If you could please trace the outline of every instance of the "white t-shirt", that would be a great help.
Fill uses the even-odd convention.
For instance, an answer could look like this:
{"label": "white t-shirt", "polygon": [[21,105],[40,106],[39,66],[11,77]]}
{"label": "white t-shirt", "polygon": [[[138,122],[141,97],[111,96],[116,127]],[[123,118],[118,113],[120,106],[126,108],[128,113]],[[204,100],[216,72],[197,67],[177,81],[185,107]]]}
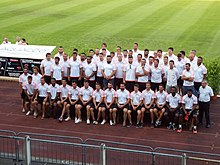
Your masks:
{"label": "white t-shirt", "polygon": [[70,72],[70,77],[79,77],[80,75],[80,69],[82,68],[82,64],[80,62],[76,61],[73,61],[73,60],[69,62]]}
{"label": "white t-shirt", "polygon": [[142,96],[145,103],[147,105],[151,103],[152,99],[156,98],[155,97],[154,91],[150,89],[148,92],[146,88],[143,92],[142,90]]}
{"label": "white t-shirt", "polygon": [[[89,63],[85,63],[85,65],[83,67],[83,71],[85,72],[85,76],[90,76],[92,73],[97,71],[96,65],[93,63],[87,64]],[[95,79],[95,75],[88,80],[90,80],[94,81]]]}
{"label": "white t-shirt", "polygon": [[135,81],[136,79],[135,72],[136,74],[136,66],[133,62],[132,64],[128,63],[129,64],[126,64],[123,71],[125,72],[125,81]]}
{"label": "white t-shirt", "polygon": [[35,82],[37,86],[40,82],[40,80],[42,76],[40,73],[36,74],[35,75],[33,72],[32,77],[33,82]]}
{"label": "white t-shirt", "polygon": [[57,93],[61,92],[60,91],[60,86],[57,84],[54,85],[54,87],[51,83],[48,88],[48,93],[52,94],[51,95],[51,99],[55,99],[57,95]]}
{"label": "white t-shirt", "polygon": [[139,90],[138,92],[133,91],[132,93],[131,91],[131,96],[130,97],[132,102],[136,107],[140,102],[141,101],[143,100],[142,94]]}
{"label": "white t-shirt", "polygon": [[80,89],[77,85],[76,88],[70,87],[69,90],[69,94],[71,98],[71,100],[76,100],[80,97],[78,97],[80,92]]}
{"label": "white t-shirt", "polygon": [[199,91],[199,101],[204,102],[209,102],[210,101],[210,97],[214,96],[214,95],[213,91],[211,87],[207,85],[204,89],[202,86],[200,86]]}
{"label": "white t-shirt", "polygon": [[[112,73],[112,72],[116,70],[116,68],[114,64],[113,63],[107,64],[109,63],[105,63],[102,68],[103,71],[104,69],[104,73],[106,76],[110,76]],[[116,76],[112,76],[111,79],[112,79]]]}
{"label": "white t-shirt", "polygon": [[182,99],[182,103],[185,104],[185,109],[191,109],[194,107],[192,106],[198,104],[197,97],[194,95],[191,96],[193,97],[188,97],[187,93],[186,95],[184,95]]}
{"label": "white t-shirt", "polygon": [[166,103],[166,99],[168,95],[169,94],[165,91],[162,92],[158,91],[155,93],[156,102],[160,105],[162,105]]}
{"label": "white t-shirt", "polygon": [[28,76],[30,76],[30,74],[26,74],[26,76],[23,72],[19,77],[19,82],[23,85],[27,80]]}
{"label": "white t-shirt", "polygon": [[180,76],[182,76],[182,74],[185,68],[185,64],[187,64],[183,61],[185,60],[179,60],[181,61],[177,60],[175,64],[175,66],[177,69]]}
{"label": "white t-shirt", "polygon": [[41,83],[40,83],[37,88],[39,95],[39,97],[47,97],[47,95],[48,87],[49,87],[47,83],[46,85],[46,83],[42,85]]}
{"label": "white t-shirt", "polygon": [[66,98],[68,95],[70,86],[68,85],[65,86],[61,85],[60,88],[61,96],[62,98]]}
{"label": "white t-shirt", "polygon": [[97,101],[95,102],[99,102],[101,98],[105,97],[104,96],[104,92],[101,88],[99,91],[95,90],[92,95],[92,97]]}
{"label": "white t-shirt", "polygon": [[180,102],[181,104],[181,97],[177,92],[173,98],[172,94],[169,94],[166,99],[166,101],[170,104],[168,105],[172,108],[177,108],[179,104]]}
{"label": "white t-shirt", "polygon": [[170,68],[169,64],[165,65],[166,64],[162,65],[159,67],[163,68],[164,72],[164,77],[166,77],[167,70]]}
{"label": "white t-shirt", "polygon": [[64,51],[61,55],[59,52],[53,57],[56,58],[54,57],[59,57],[60,58],[60,62],[64,60],[63,59]]}
{"label": "white t-shirt", "polygon": [[[148,75],[143,75],[145,76],[139,76],[137,81],[143,83],[149,82],[148,81]],[[136,73],[143,74],[144,74],[144,72],[142,66],[138,66],[136,70]],[[150,70],[148,66],[146,64],[144,67],[144,71],[145,70],[148,72],[150,72]]]}
{"label": "white t-shirt", "polygon": [[46,59],[44,59],[41,63],[41,67],[45,68],[44,69],[44,75],[49,76],[50,76],[51,67],[54,63],[54,61],[55,60],[51,59],[49,61]]}
{"label": "white t-shirt", "polygon": [[69,61],[69,60],[65,61],[61,61],[60,64],[62,66],[64,73],[64,77],[68,77],[68,68],[70,68]]}
{"label": "white t-shirt", "polygon": [[80,90],[80,94],[82,97],[83,101],[88,101],[89,98],[92,97],[93,93],[93,91],[92,87],[89,86],[88,88],[82,87]]}
{"label": "white t-shirt", "polygon": [[37,87],[36,83],[32,81],[33,82],[29,84],[28,82],[25,82],[22,88],[27,91],[28,95],[33,95],[34,94],[34,90],[38,88]]}
{"label": "white t-shirt", "polygon": [[57,80],[62,80],[62,72],[65,70],[63,68],[60,64],[56,65],[58,64],[54,64],[53,66],[52,64],[51,71],[53,74],[53,78],[55,78]]}
{"label": "white t-shirt", "polygon": [[168,58],[168,62],[172,60],[174,61],[174,65],[178,59],[176,55],[173,54],[169,56],[167,53]]}
{"label": "white t-shirt", "polygon": [[196,65],[193,67],[195,77],[194,78],[194,82],[202,82],[203,78],[204,78],[204,74],[207,74],[207,69],[202,63],[200,66]]}
{"label": "white t-shirt", "polygon": [[130,94],[128,90],[127,91],[125,88],[123,92],[121,89],[117,90],[116,95],[116,96],[118,99],[118,103],[120,104],[124,104],[128,101],[126,100],[130,98]]}
{"label": "white t-shirt", "polygon": [[171,69],[169,69],[167,70],[165,76],[166,74],[167,81],[167,85],[170,86],[177,86],[177,81],[179,78],[179,73],[177,69],[175,68]]}
{"label": "white t-shirt", "polygon": [[101,73],[103,67],[106,63],[106,61],[105,60],[101,61],[100,60],[96,62],[97,68],[97,77],[103,77],[102,75],[102,71]]}
{"label": "white t-shirt", "polygon": [[151,82],[156,83],[162,83],[162,76],[164,73],[164,69],[158,66],[157,68],[155,67],[151,67],[151,72],[150,70],[151,74]]}
{"label": "white t-shirt", "polygon": [[[192,77],[194,78],[194,74],[193,69],[190,69],[188,72],[186,69],[184,70],[182,75],[185,75],[185,77],[189,77],[187,78]],[[194,86],[194,81],[192,81],[184,80],[183,82],[183,86]]]}
{"label": "white t-shirt", "polygon": [[118,78],[123,78],[123,72],[126,62],[123,61],[119,62],[120,61],[116,62],[115,67],[116,65],[116,72],[115,77]]}
{"label": "white t-shirt", "polygon": [[104,92],[104,96],[106,99],[107,103],[111,103],[112,101],[112,99],[116,97],[116,92],[112,87],[110,91],[108,87]]}

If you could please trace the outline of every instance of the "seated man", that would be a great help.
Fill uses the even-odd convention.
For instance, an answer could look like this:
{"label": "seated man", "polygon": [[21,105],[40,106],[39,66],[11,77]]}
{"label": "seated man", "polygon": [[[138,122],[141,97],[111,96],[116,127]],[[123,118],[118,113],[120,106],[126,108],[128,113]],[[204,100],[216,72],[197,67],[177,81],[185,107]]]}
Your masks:
{"label": "seated man", "polygon": [[70,113],[71,112],[67,111],[66,107],[69,102],[68,96],[69,90],[69,85],[67,85],[67,81],[64,77],[62,80],[62,85],[60,87],[60,99],[57,103],[58,105],[62,110],[62,111],[61,115],[58,120],[60,121],[58,122],[62,122],[63,121],[63,117],[65,113],[66,112],[67,112],[67,116],[69,116],[64,120],[67,121],[71,120]]}
{"label": "seated man", "polygon": [[131,119],[131,113],[134,113],[134,111],[136,115],[137,113],[137,123],[136,128],[140,128],[143,126],[140,123],[141,116],[142,100],[143,102],[142,94],[139,90],[139,86],[140,85],[136,84],[134,86],[134,90],[135,91],[131,92],[131,98],[130,96],[131,101],[129,102],[131,102],[131,106],[129,110],[128,111],[128,117],[130,121]]}
{"label": "seated man", "polygon": [[197,125],[198,109],[196,109],[198,103],[197,98],[196,96],[192,94],[192,90],[190,89],[188,89],[187,94],[183,96],[182,103],[183,112],[185,113],[185,120],[190,122],[190,128],[188,129],[193,130],[193,133],[196,134],[197,132],[197,128],[196,124]]}
{"label": "seated man", "polygon": [[116,117],[117,107],[115,103],[116,91],[111,87],[114,86],[110,83],[108,83],[108,87],[104,92],[104,102],[107,110],[108,109],[109,110],[110,122],[111,127],[112,125],[116,125]]}
{"label": "seated man", "polygon": [[[91,113],[90,113],[92,117],[95,122],[94,124],[98,124],[98,122],[101,116],[102,116],[103,122],[102,120],[101,125],[104,125],[106,123],[105,114],[105,108],[106,110],[105,105],[103,101],[104,95],[103,89],[102,91],[100,84],[97,83],[96,85],[96,89],[93,93],[93,100],[91,104],[90,112],[93,112]],[[95,121],[94,112],[94,110],[97,110],[98,112],[97,121]],[[90,118],[90,116],[87,116],[87,118]]]}
{"label": "seated man", "polygon": [[155,115],[157,119],[155,123],[155,125],[157,128],[160,124],[161,126],[161,119],[166,109],[166,99],[167,95],[168,95],[166,91],[164,91],[164,89],[163,84],[160,84],[159,86],[159,90],[160,91],[156,92],[155,97],[155,102],[154,115]]}
{"label": "seated man", "polygon": [[88,126],[90,123],[90,113],[93,118],[93,124],[97,124],[97,121],[95,121],[94,114],[94,112],[89,110],[91,109],[91,107],[90,103],[92,100],[93,88],[89,86],[89,84],[88,80],[86,80],[84,81],[84,85],[80,90],[79,97],[81,105],[77,105],[79,106],[75,108],[77,109],[75,110],[80,111],[83,107],[86,108],[87,116],[87,120],[86,122]]}
{"label": "seated man", "polygon": [[37,95],[36,93],[35,98],[32,104],[33,104],[34,112],[34,118],[37,118],[38,114],[38,110],[37,105],[40,104],[42,105],[42,118],[40,119],[44,119],[45,112],[45,108],[46,102],[48,98],[48,93],[47,93],[49,85],[48,87],[48,85],[45,81],[44,77],[41,78],[41,83],[38,85],[37,90]]}
{"label": "seated man", "polygon": [[[129,91],[125,89],[125,84],[123,83],[120,84],[120,89],[117,90],[116,95],[116,102],[117,106],[120,111],[123,111],[124,115],[123,116],[123,127],[126,127],[126,123],[128,114],[129,104],[130,99],[129,95],[130,95]],[[132,126],[132,122],[130,118],[128,127]]]}
{"label": "seated man", "polygon": [[[178,123],[182,123],[182,117],[183,113],[181,109],[180,110],[181,102],[181,96],[175,91],[177,91],[176,87],[171,87],[171,93],[168,95],[166,100],[167,104],[167,108],[164,114],[164,117],[165,115],[167,121],[169,121],[169,124],[167,128],[170,129],[176,130],[174,129],[176,129],[176,125],[178,125]],[[182,128],[178,128],[177,132],[181,132]]]}
{"label": "seated man", "polygon": [[147,112],[151,113],[150,114],[151,120],[151,128],[154,128],[154,116],[153,112],[154,106],[154,92],[155,91],[151,90],[151,86],[149,82],[147,82],[146,85],[146,89],[142,92],[143,102],[143,107],[141,109],[142,114],[141,115],[141,125],[143,126],[144,113]]}

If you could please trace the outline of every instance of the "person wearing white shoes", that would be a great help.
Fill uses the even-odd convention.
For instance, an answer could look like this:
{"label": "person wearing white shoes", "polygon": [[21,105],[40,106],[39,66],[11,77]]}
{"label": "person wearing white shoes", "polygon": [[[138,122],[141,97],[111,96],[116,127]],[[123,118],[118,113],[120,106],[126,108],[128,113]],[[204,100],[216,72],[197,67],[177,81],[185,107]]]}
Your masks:
{"label": "person wearing white shoes", "polygon": [[33,67],[32,81],[35,82],[36,85],[40,84],[40,80],[42,76],[39,72],[39,68],[36,66]]}
{"label": "person wearing white shoes", "polygon": [[108,87],[104,92],[104,102],[107,110],[108,108],[109,112],[110,122],[111,127],[112,125],[116,125],[116,117],[117,107],[115,103],[116,93],[117,92],[113,89],[113,85],[110,83],[108,83]]}
{"label": "person wearing white shoes", "polygon": [[[101,88],[100,84],[97,83],[96,85],[96,89],[93,93],[93,99],[91,103],[90,114],[88,112],[87,115],[90,115],[86,118],[90,118],[90,116],[91,114],[91,116],[93,119],[93,124],[98,124],[98,122],[101,116],[102,116],[103,122],[102,120],[101,125],[104,125],[106,122],[105,114],[105,110],[106,110],[103,98],[104,98],[104,92]],[[94,110],[97,111],[98,111],[97,120],[95,120]]]}
{"label": "person wearing white shoes", "polygon": [[90,113],[94,113],[91,111],[90,110],[91,107],[90,103],[92,100],[93,88],[89,86],[89,84],[88,80],[86,80],[84,81],[84,85],[80,90],[79,96],[80,102],[80,103],[77,108],[78,111],[80,111],[83,107],[86,108],[87,116],[87,120],[86,122],[88,126],[90,123],[90,117],[89,119]]}

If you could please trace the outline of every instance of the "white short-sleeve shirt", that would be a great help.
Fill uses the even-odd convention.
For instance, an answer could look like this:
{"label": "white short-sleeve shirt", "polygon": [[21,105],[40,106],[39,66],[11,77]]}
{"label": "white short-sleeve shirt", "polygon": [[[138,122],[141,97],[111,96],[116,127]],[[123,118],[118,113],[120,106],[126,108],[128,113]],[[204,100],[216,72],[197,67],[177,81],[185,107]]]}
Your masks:
{"label": "white short-sleeve shirt", "polygon": [[177,108],[179,104],[180,102],[181,104],[181,97],[177,92],[174,97],[173,95],[172,97],[172,94],[169,94],[166,99],[166,101],[170,104],[168,105],[172,108]]}
{"label": "white short-sleeve shirt", "polygon": [[117,89],[116,96],[118,99],[118,103],[120,104],[124,104],[128,101],[126,100],[130,98],[130,94],[128,90],[124,89],[123,92],[120,88],[118,91]]}
{"label": "white short-sleeve shirt", "polygon": [[[109,76],[113,73],[112,72],[116,70],[116,68],[114,64],[112,63],[108,64],[107,62],[103,65],[102,69],[104,70],[104,74],[107,76]],[[112,76],[111,79],[112,79],[116,76]]]}
{"label": "white short-sleeve shirt", "polygon": [[105,97],[104,96],[104,92],[101,88],[99,91],[95,90],[96,91],[93,91],[92,97],[97,101],[95,102],[99,102],[101,98]]}
{"label": "white short-sleeve shirt", "polygon": [[67,85],[65,86],[61,85],[60,88],[61,96],[62,98],[66,98],[67,97],[69,92],[69,87],[71,86]]}
{"label": "white short-sleeve shirt", "polygon": [[177,60],[175,64],[175,66],[177,69],[180,76],[182,76],[182,74],[185,68],[185,64],[187,64],[183,61],[185,60],[179,60],[181,61]]}
{"label": "white short-sleeve shirt", "polygon": [[194,78],[194,82],[202,82],[203,78],[204,78],[204,74],[207,74],[207,69],[202,63],[200,66],[196,65],[193,67],[195,77]]}
{"label": "white short-sleeve shirt", "polygon": [[37,83],[36,84],[37,86],[40,82],[40,80],[42,76],[40,73],[36,74],[33,73],[32,76],[33,82]]}
{"label": "white short-sleeve shirt", "polygon": [[83,101],[88,101],[89,98],[92,97],[93,91],[92,87],[89,86],[88,88],[82,87],[80,90],[80,94],[82,97]]}
{"label": "white short-sleeve shirt", "polygon": [[55,99],[57,95],[57,93],[61,92],[60,91],[60,88],[58,84],[55,84],[54,87],[51,83],[48,88],[48,93],[52,94],[51,95],[51,99]]}
{"label": "white short-sleeve shirt", "polygon": [[106,63],[106,61],[105,60],[101,61],[100,60],[96,62],[97,68],[97,75],[96,73],[97,77],[104,77],[102,76],[102,72],[101,72],[103,67]]}
{"label": "white short-sleeve shirt", "polygon": [[135,81],[136,79],[135,72],[136,74],[136,66],[133,62],[132,64],[128,63],[129,64],[126,64],[123,71],[125,72],[125,81]]}
{"label": "white short-sleeve shirt", "polygon": [[58,64],[54,64],[53,66],[52,64],[51,71],[52,73],[53,71],[53,78],[55,78],[57,80],[62,80],[62,72],[65,70],[63,68],[60,64],[56,65]]}
{"label": "white short-sleeve shirt", "polygon": [[147,105],[151,103],[152,99],[156,98],[155,97],[154,91],[150,89],[149,92],[146,88],[143,92],[142,90],[142,96],[145,103]]}
{"label": "white short-sleeve shirt", "polygon": [[197,97],[194,95],[193,94],[190,98],[187,94],[185,95],[184,95],[182,99],[182,103],[185,104],[185,109],[191,109],[194,107],[192,106],[198,104]]}
{"label": "white short-sleeve shirt", "polygon": [[38,88],[37,87],[36,83],[32,81],[31,83],[25,82],[22,88],[27,91],[28,95],[33,95],[34,94],[34,90]]}
{"label": "white short-sleeve shirt", "polygon": [[214,96],[214,95],[213,91],[211,87],[207,85],[204,89],[202,86],[200,86],[199,91],[199,101],[204,102],[209,102],[210,101],[212,96]]}
{"label": "white short-sleeve shirt", "polygon": [[162,105],[166,103],[166,99],[168,95],[169,94],[165,91],[162,92],[158,91],[155,93],[156,102],[160,105]]}
{"label": "white short-sleeve shirt", "polygon": [[156,83],[162,83],[162,76],[164,73],[164,69],[158,66],[159,67],[151,67],[151,82]]}
{"label": "white short-sleeve shirt", "polygon": [[48,87],[49,87],[48,84],[45,83],[43,84],[40,83],[37,88],[39,95],[39,97],[47,97]]}
{"label": "white short-sleeve shirt", "polygon": [[104,96],[106,99],[107,103],[111,103],[112,101],[112,99],[116,97],[116,92],[112,87],[110,91],[108,87],[104,92]]}
{"label": "white short-sleeve shirt", "polygon": [[76,61],[71,60],[69,63],[70,71],[70,77],[80,77],[80,69],[82,68],[82,64],[76,60]]}
{"label": "white short-sleeve shirt", "polygon": [[[148,75],[143,75],[145,76],[139,76],[137,80],[139,82],[144,83],[148,82]],[[136,70],[136,73],[143,74],[144,74],[144,72],[142,66],[138,66]],[[144,71],[145,70],[148,72],[150,72],[150,70],[148,66],[146,64],[144,67]]]}
{"label": "white short-sleeve shirt", "polygon": [[[85,63],[84,67],[83,65],[83,69],[84,71],[86,76],[90,76],[92,73],[97,71],[96,65],[93,63],[87,64],[89,63]],[[94,81],[95,79],[95,75],[88,80],[90,80]]]}
{"label": "white short-sleeve shirt", "polygon": [[134,105],[138,105],[140,102],[141,101],[143,100],[142,94],[139,90],[138,92],[133,91],[132,93],[131,91],[131,97],[130,95],[131,101],[132,101]]}
{"label": "white short-sleeve shirt", "polygon": [[30,76],[30,74],[26,74],[26,76],[23,72],[19,77],[19,81],[22,85],[23,84],[27,81],[28,76]]}
{"label": "white short-sleeve shirt", "polygon": [[[189,77],[187,78],[192,77],[194,78],[194,73],[193,69],[190,69],[188,72],[186,69],[184,70],[182,75],[185,75],[185,77]],[[183,86],[193,86],[194,85],[194,81],[192,81],[184,80],[183,82]]]}
{"label": "white short-sleeve shirt", "polygon": [[77,100],[79,97],[80,89],[77,85],[76,88],[70,87],[69,89],[69,93],[68,93],[70,96],[71,100]]}
{"label": "white short-sleeve shirt", "polygon": [[44,75],[49,76],[50,76],[51,68],[51,67],[54,63],[54,60],[52,59],[48,61],[49,60],[45,59],[41,62],[41,67],[44,67]]}
{"label": "white short-sleeve shirt", "polygon": [[123,71],[126,63],[124,61],[118,62],[120,61],[116,62],[116,66],[115,64],[116,68],[116,72],[115,77],[118,78],[123,78]]}
{"label": "white short-sleeve shirt", "polygon": [[177,86],[177,81],[179,78],[179,73],[177,69],[175,68],[171,69],[169,69],[167,70],[165,76],[166,74],[167,81],[167,85],[170,86]]}
{"label": "white short-sleeve shirt", "polygon": [[67,77],[68,75],[68,68],[70,67],[69,64],[69,60],[65,61],[61,61],[60,64],[63,68],[64,72],[64,77]]}

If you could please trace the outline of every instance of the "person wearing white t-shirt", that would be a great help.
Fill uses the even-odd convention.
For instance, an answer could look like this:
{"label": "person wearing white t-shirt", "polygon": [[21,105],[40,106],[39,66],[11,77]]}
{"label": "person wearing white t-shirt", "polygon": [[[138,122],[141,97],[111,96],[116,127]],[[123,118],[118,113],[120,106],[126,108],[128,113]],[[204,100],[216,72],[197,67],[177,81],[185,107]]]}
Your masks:
{"label": "person wearing white t-shirt", "polygon": [[64,71],[63,67],[59,64],[60,60],[59,57],[55,57],[55,64],[51,66],[51,77],[56,79],[56,83],[60,85],[63,83],[61,81],[64,75]]}
{"label": "person wearing white t-shirt", "polygon": [[163,68],[159,66],[159,61],[158,59],[154,59],[154,65],[155,66],[151,67],[150,73],[151,71],[151,87],[153,88],[150,88],[154,91],[159,90],[159,84],[161,84],[163,80],[164,73],[164,69]]}
{"label": "person wearing white t-shirt", "polygon": [[180,54],[179,52],[177,56],[178,58],[177,62],[176,60],[175,66],[179,74],[179,77],[177,83],[179,91],[179,93],[183,93],[182,88],[183,84],[183,80],[181,78],[183,72],[185,68],[185,64],[186,64],[182,58],[181,52]]}
{"label": "person wearing white t-shirt", "polygon": [[159,65],[163,65],[164,63],[164,59],[162,54],[162,50],[160,49],[158,49],[157,52],[157,58],[159,61]]}
{"label": "person wearing white t-shirt", "polygon": [[108,51],[107,46],[107,44],[106,43],[102,43],[100,51],[100,53],[102,53],[104,48],[106,53],[105,55],[107,55],[105,56],[110,55],[110,51]]}
{"label": "person wearing white t-shirt", "polygon": [[146,60],[146,64],[150,63],[149,62],[149,49],[145,49],[144,52],[143,58]]}
{"label": "person wearing white t-shirt", "polygon": [[181,50],[180,52],[182,60],[185,64],[190,62],[189,58],[186,57],[186,54],[184,50]]}
{"label": "person wearing white t-shirt", "polygon": [[108,88],[107,87],[108,82],[110,82],[114,87],[114,81],[116,70],[115,64],[112,62],[112,60],[111,56],[107,56],[107,63],[104,64],[102,68],[102,74],[104,78],[103,81],[104,89]]}
{"label": "person wearing white t-shirt", "polygon": [[93,56],[92,61],[93,62],[97,63],[100,59],[99,54],[100,56],[100,52],[99,48],[96,48],[95,52]]}
{"label": "person wearing white t-shirt", "polygon": [[148,66],[146,64],[146,60],[144,59],[142,59],[141,64],[141,66],[138,66],[136,70],[136,74],[138,85],[139,83],[139,89],[141,93],[145,88],[146,86],[146,84],[148,81],[148,77],[150,70]]}
{"label": "person wearing white t-shirt", "polygon": [[123,57],[122,58],[125,63],[129,62],[128,61],[128,50],[126,48],[123,52]]}
{"label": "person wearing white t-shirt", "polygon": [[163,58],[163,65],[160,66],[163,68],[164,72],[164,76],[162,82],[162,83],[164,87],[165,90],[166,88],[167,81],[166,76],[167,70],[170,68],[168,58],[169,57],[165,56]]}
{"label": "person wearing white t-shirt", "polygon": [[54,63],[54,61],[51,57],[51,53],[47,53],[46,55],[46,59],[42,60],[41,65],[40,67],[42,76],[45,78],[45,82],[48,84],[50,84],[51,78],[51,67]]}
{"label": "person wearing white t-shirt", "polygon": [[168,55],[167,53],[168,57],[168,61],[173,60],[174,62],[174,64],[177,60],[176,54],[175,56],[173,53],[174,49],[171,47],[169,47],[168,50]]}
{"label": "person wearing white t-shirt", "polygon": [[3,42],[1,43],[4,44],[11,44],[11,42],[7,39],[9,38],[4,38]]}
{"label": "person wearing white t-shirt", "polygon": [[[190,88],[187,92],[187,94],[183,96],[182,101],[182,105],[183,111],[185,115],[184,119],[187,121],[191,122],[190,123],[189,129],[193,131],[194,134],[198,133],[197,132],[197,124],[198,110],[196,108],[198,103],[197,98],[196,96],[192,94],[192,90]],[[181,126],[180,125],[179,128],[181,127],[182,130],[182,122],[181,124],[180,122]]]}
{"label": "person wearing white t-shirt", "polygon": [[120,87],[120,85],[123,81],[123,72],[126,62],[123,58],[123,57],[122,55],[118,55],[118,59],[116,63],[115,64],[116,70],[114,87],[115,89],[119,89]]}
{"label": "person wearing white t-shirt", "polygon": [[143,106],[143,99],[142,94],[139,90],[139,86],[140,85],[136,84],[134,86],[134,90],[132,93],[131,91],[130,100],[131,105],[129,110],[128,111],[128,118],[130,122],[131,123],[132,123],[132,119],[131,114],[133,114],[137,115],[137,121],[136,128],[142,128],[142,125],[140,124],[141,116],[142,114],[141,109]]}
{"label": "person wearing white t-shirt", "polygon": [[33,75],[32,73],[33,82],[37,83],[36,84],[37,86],[40,82],[40,80],[42,76],[39,72],[39,68],[36,66],[34,66],[33,69]]}
{"label": "person wearing white t-shirt", "polygon": [[107,52],[107,51],[104,47],[101,52],[101,54],[102,52],[105,59],[108,55],[110,55],[110,52]]}
{"label": "person wearing white t-shirt", "polygon": [[166,70],[165,76],[167,84],[166,82],[166,89],[167,93],[170,93],[172,85],[173,86],[177,88],[177,82],[179,78],[179,74],[178,70],[174,67],[174,61],[172,60],[170,60],[169,64],[169,68],[170,69]]}
{"label": "person wearing white t-shirt", "polygon": [[133,48],[132,52],[133,51],[132,57],[133,55],[134,60],[138,59],[137,58],[137,55],[142,52],[138,49],[138,43],[134,43]]}
{"label": "person wearing white t-shirt", "polygon": [[181,97],[177,92],[177,91],[176,87],[172,87],[171,89],[171,93],[167,96],[166,100],[167,104],[166,102],[167,109],[164,114],[164,115],[166,119],[169,123],[170,124],[166,127],[169,129],[173,129],[174,130],[176,129],[176,125],[178,125],[179,121],[182,118],[183,114],[182,110],[180,109],[181,103]]}
{"label": "person wearing white t-shirt", "polygon": [[192,68],[191,67],[190,63],[186,63],[185,67],[186,69],[184,70],[182,75],[181,78],[183,81],[183,95],[185,95],[186,94],[188,89],[192,89],[194,95],[196,95],[195,89],[194,86],[194,72]]}
{"label": "person wearing white t-shirt", "polygon": [[62,60],[63,62],[63,58],[64,52],[63,46],[59,46],[58,51],[58,53],[53,57],[56,58],[54,57],[59,57],[61,62]]}
{"label": "person wearing white t-shirt", "polygon": [[154,128],[154,116],[153,112],[154,106],[155,95],[153,90],[151,90],[151,86],[150,82],[147,82],[146,84],[146,88],[143,92],[142,90],[143,103],[143,107],[141,109],[141,127],[143,127],[144,121],[143,122],[145,112],[149,112],[150,113],[151,123],[151,128]]}
{"label": "person wearing white t-shirt", "polygon": [[77,53],[75,52],[73,52],[72,56],[72,60],[69,61],[68,74],[68,79],[70,82],[71,83],[72,81],[76,81],[78,86],[81,86],[81,80],[83,67],[81,62],[80,64],[80,61],[77,60]]}
{"label": "person wearing white t-shirt", "polygon": [[40,84],[37,87],[37,95],[36,93],[35,98],[33,102],[32,102],[34,110],[34,118],[37,118],[38,114],[38,112],[37,105],[40,104],[42,105],[42,115],[41,119],[44,119],[45,112],[45,108],[48,97],[48,87],[49,87],[47,83],[45,81],[44,77],[42,77],[41,80]]}
{"label": "person wearing white t-shirt", "polygon": [[155,123],[155,127],[157,127],[161,125],[161,119],[163,116],[165,112],[166,108],[166,99],[168,95],[168,94],[165,90],[164,92],[164,88],[162,84],[160,84],[159,87],[159,92],[158,90],[155,94],[155,102],[154,115],[155,115],[157,119]]}
{"label": "person wearing white t-shirt", "polygon": [[[151,68],[154,66],[154,58],[155,57],[151,56],[150,55],[149,60],[147,64],[151,72]],[[148,78],[149,82],[151,82],[151,73],[150,71]]]}
{"label": "person wearing white t-shirt", "polygon": [[[129,110],[130,95],[129,91],[125,89],[125,84],[123,83],[120,84],[120,89],[117,90],[116,95],[116,100],[117,108],[119,109],[119,113],[122,115],[123,113],[123,127],[126,127],[127,118],[128,108]],[[128,126],[131,126],[132,125],[131,121]]]}
{"label": "person wearing white t-shirt", "polygon": [[126,83],[126,88],[130,93],[133,89],[133,87],[135,83],[136,79],[136,67],[138,67],[134,64],[133,59],[133,58],[134,57],[130,56],[129,55],[128,62],[125,66],[123,72],[123,82]]}
{"label": "person wearing white t-shirt", "polygon": [[210,128],[211,126],[209,109],[210,107],[210,103],[211,99],[214,95],[212,88],[209,86],[208,85],[206,81],[204,80],[203,80],[201,85],[199,89],[199,125],[202,125],[203,119],[203,114],[205,113],[206,124],[206,128]]}
{"label": "person wearing white t-shirt", "polygon": [[88,81],[89,82],[89,86],[90,86],[94,89],[95,89],[95,85],[96,81],[95,80],[95,76],[97,69],[96,65],[93,63],[92,62],[92,58],[93,57],[89,56],[87,57],[87,61],[83,67],[83,75],[84,79]]}
{"label": "person wearing white t-shirt", "polygon": [[138,54],[137,57],[138,58],[134,61],[136,66],[140,66],[141,64],[142,58],[142,54]]}
{"label": "person wearing white t-shirt", "polygon": [[64,71],[63,72],[63,76],[67,81],[70,86],[70,82],[68,80],[68,73],[69,63],[68,54],[64,53],[63,56],[63,61],[60,61],[60,65],[61,65]]}
{"label": "person wearing white t-shirt", "polygon": [[67,112],[67,116],[69,116],[64,120],[67,121],[71,120],[70,113],[71,112],[67,111],[67,105],[69,102],[68,96],[69,92],[69,90],[70,86],[67,83],[66,79],[64,77],[62,80],[62,85],[60,87],[60,97],[59,95],[60,100],[57,102],[58,106],[62,109],[62,111],[61,115],[58,120],[60,121],[58,122],[62,122],[63,121],[63,117],[65,113],[66,112]]}
{"label": "person wearing white t-shirt", "polygon": [[16,38],[16,43],[14,44],[18,45],[22,45],[22,42],[20,37],[18,35]]}
{"label": "person wearing white t-shirt", "polygon": [[197,62],[197,66],[196,64],[193,68],[195,77],[194,78],[194,87],[196,91],[197,92],[198,92],[201,85],[201,82],[206,79],[207,69],[203,64],[202,61],[203,61],[202,57],[198,57]]}
{"label": "person wearing white t-shirt", "polygon": [[107,109],[109,110],[110,124],[110,126],[115,125],[116,125],[116,117],[117,107],[115,103],[116,93],[117,92],[113,89],[113,85],[110,83],[108,83],[108,87],[104,92],[104,101],[106,108]]}
{"label": "person wearing white t-shirt", "polygon": [[106,64],[106,60],[104,60],[104,57],[102,53],[101,54],[100,52],[99,57],[96,63],[97,67],[96,80],[96,82],[100,84],[102,89],[103,89],[103,78],[104,80],[102,73],[102,69],[105,64]]}

